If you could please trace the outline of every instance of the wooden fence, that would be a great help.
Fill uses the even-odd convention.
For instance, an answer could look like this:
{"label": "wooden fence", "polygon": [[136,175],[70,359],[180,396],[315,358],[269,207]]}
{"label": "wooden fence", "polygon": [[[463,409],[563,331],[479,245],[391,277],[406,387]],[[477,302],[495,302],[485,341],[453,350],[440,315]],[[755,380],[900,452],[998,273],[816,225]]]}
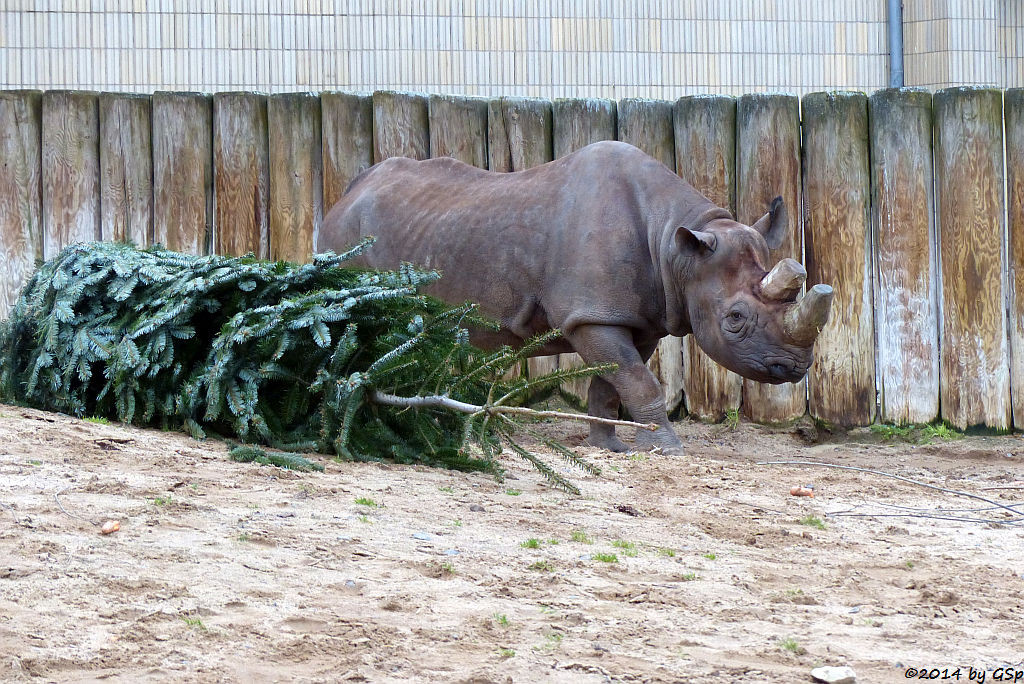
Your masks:
{"label": "wooden fence", "polygon": [[[388,92],[361,94],[156,93],[150,96],[72,91],[0,91],[0,316],[5,315],[36,263],[76,240],[127,240],[195,253],[256,254],[264,258],[307,260],[323,215],[359,171],[389,156],[448,156],[504,173],[542,164],[597,140],[620,139],[641,147],[748,224],[764,213],[771,198],[781,194],[790,209],[791,239],[771,256],[803,258],[811,282],[829,282],[837,289],[832,318],[821,335],[809,377],[797,385],[768,386],[744,380],[711,362],[690,340],[665,339],[652,362],[671,403],[702,419],[719,419],[734,408],[763,423],[783,421],[805,414],[844,425],[946,419],[955,426],[1024,427],[1024,278],[1015,277],[1024,266],[1024,90],[952,88],[934,94],[910,89],[805,95],[689,96],[676,101],[500,98],[488,99]],[[534,372],[576,362],[574,354],[532,361]]]}

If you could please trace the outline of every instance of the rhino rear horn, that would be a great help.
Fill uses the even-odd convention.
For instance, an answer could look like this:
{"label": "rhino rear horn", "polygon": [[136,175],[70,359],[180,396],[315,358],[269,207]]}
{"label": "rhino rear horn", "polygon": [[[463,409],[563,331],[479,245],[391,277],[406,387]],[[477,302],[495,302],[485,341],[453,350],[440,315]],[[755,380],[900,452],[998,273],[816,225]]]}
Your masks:
{"label": "rhino rear horn", "polygon": [[766,299],[778,301],[793,301],[806,280],[807,274],[803,266],[791,258],[784,258],[761,280],[761,288],[762,294]]}
{"label": "rhino rear horn", "polygon": [[797,302],[786,312],[784,325],[786,333],[794,343],[804,346],[812,344],[828,320],[830,309],[834,294],[833,287],[823,284],[817,284],[811,288],[803,298]]}

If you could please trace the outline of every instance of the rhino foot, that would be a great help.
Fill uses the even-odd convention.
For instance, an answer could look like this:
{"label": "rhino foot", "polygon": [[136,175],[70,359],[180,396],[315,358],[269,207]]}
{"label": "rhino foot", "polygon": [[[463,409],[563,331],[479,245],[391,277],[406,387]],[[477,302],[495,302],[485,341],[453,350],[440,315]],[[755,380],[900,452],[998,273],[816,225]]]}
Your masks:
{"label": "rhino foot", "polygon": [[640,445],[638,444],[635,450],[653,452],[663,455],[672,456],[683,456],[685,452],[682,444],[662,446],[663,445]]}
{"label": "rhino foot", "polygon": [[586,445],[600,448],[617,453],[624,453],[630,451],[630,447],[613,434],[609,435],[597,435],[591,434],[584,442]]}
{"label": "rhino foot", "polygon": [[663,454],[677,456],[683,455],[684,451],[683,445],[679,437],[669,428],[663,427],[652,433],[645,430],[638,430],[635,449],[640,450],[649,451],[657,449]]}

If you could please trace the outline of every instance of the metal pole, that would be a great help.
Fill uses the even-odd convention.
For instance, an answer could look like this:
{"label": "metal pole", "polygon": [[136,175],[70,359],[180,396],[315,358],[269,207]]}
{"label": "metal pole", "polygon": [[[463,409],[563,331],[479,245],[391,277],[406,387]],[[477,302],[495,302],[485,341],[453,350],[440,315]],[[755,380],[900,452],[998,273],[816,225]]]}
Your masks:
{"label": "metal pole", "polygon": [[888,0],[888,32],[889,54],[889,86],[893,88],[899,88],[904,86],[903,45],[903,35],[902,0]]}

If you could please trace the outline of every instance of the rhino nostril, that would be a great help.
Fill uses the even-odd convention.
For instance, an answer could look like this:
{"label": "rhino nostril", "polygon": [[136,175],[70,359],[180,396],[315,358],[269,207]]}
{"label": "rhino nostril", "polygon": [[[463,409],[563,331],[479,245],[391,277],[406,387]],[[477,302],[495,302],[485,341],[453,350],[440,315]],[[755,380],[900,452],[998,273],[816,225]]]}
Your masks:
{"label": "rhino nostril", "polygon": [[788,366],[778,363],[768,365],[769,371],[772,375],[779,376],[783,376],[788,374],[791,369]]}

